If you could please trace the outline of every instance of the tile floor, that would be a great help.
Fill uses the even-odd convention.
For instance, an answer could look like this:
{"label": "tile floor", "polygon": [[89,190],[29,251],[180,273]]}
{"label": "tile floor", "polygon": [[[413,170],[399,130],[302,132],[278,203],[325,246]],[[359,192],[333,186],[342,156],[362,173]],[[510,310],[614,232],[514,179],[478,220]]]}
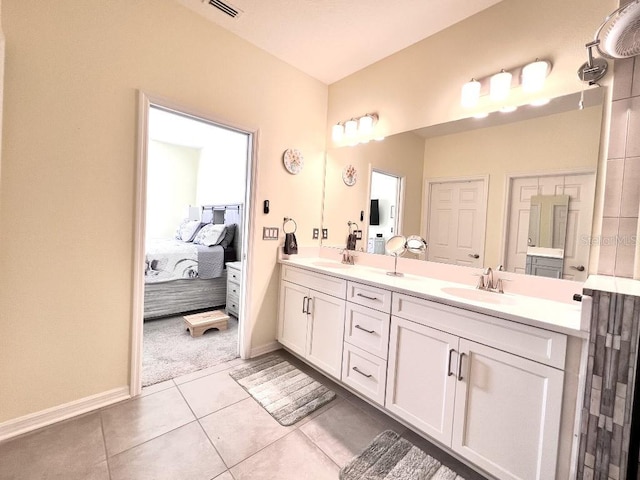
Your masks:
{"label": "tile floor", "polygon": [[243,362],[239,359],[145,388],[139,397],[0,443],[0,480],[62,479],[67,480],[140,480],[144,479],[207,480],[291,479],[336,480],[342,466],[361,451],[376,435],[388,428],[398,432],[469,480],[484,478],[439,449],[293,357],[286,355],[292,363],[336,391],[337,398],[291,427],[282,427],[228,375],[228,369]]}

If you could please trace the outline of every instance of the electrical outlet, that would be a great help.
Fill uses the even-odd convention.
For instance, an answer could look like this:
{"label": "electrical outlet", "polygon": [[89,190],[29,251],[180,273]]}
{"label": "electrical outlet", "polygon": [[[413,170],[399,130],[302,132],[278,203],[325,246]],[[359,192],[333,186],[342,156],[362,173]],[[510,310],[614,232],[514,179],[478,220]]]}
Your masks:
{"label": "electrical outlet", "polygon": [[317,228],[313,228],[312,240],[313,239],[319,239],[319,229]]}
{"label": "electrical outlet", "polygon": [[362,230],[355,230],[354,233],[356,235],[356,239],[359,240],[363,239],[362,238]]}
{"label": "electrical outlet", "polygon": [[328,230],[327,228],[323,228],[322,231],[322,239],[324,240],[328,239]]}

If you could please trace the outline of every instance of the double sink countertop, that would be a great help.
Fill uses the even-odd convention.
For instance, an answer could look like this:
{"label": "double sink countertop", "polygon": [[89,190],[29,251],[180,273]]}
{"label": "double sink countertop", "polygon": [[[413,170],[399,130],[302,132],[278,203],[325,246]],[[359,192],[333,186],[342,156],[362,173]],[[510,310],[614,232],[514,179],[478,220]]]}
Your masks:
{"label": "double sink countertop", "polygon": [[[581,302],[567,303],[529,296],[508,293],[508,285],[505,286],[506,293],[498,293],[477,289],[469,285],[424,276],[408,274],[398,277],[387,275],[387,270],[365,265],[349,265],[321,257],[291,257],[287,259],[279,259],[281,264],[294,266],[324,274],[390,290],[435,302],[556,332],[582,338],[588,338],[588,331],[581,329]],[[494,272],[495,278],[499,277],[502,272]]]}

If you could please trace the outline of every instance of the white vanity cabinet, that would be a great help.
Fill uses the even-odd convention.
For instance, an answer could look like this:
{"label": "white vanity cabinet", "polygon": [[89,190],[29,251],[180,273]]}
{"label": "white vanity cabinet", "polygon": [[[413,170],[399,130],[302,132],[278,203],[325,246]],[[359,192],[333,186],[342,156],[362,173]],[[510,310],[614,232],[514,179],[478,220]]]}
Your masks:
{"label": "white vanity cabinet", "polygon": [[281,344],[333,377],[339,379],[341,375],[343,339],[345,309],[346,281],[341,279],[283,265],[279,301],[278,340]]}
{"label": "white vanity cabinet", "polygon": [[385,408],[500,479],[535,479],[544,480],[555,477],[564,374],[564,357],[566,350],[566,336],[400,294],[394,294],[390,336],[389,357]]}

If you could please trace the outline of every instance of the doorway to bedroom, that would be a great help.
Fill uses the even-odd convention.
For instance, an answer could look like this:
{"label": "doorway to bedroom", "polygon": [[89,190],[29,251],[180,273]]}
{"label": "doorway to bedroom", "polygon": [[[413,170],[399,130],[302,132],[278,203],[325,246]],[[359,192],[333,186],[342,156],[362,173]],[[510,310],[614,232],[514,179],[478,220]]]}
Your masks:
{"label": "doorway to bedroom", "polygon": [[141,385],[145,387],[231,361],[239,356],[239,332],[244,264],[244,234],[247,202],[248,168],[251,152],[252,134],[151,103],[147,112],[146,161],[146,201],[144,229],[144,283]]}

